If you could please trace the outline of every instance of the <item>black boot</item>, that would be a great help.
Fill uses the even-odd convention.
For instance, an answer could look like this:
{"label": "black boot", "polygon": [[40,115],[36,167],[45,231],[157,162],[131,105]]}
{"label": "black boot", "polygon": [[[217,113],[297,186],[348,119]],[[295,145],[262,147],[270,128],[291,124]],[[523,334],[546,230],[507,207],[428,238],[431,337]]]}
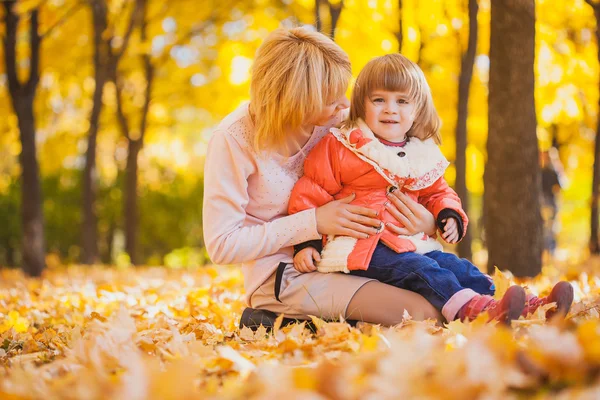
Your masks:
{"label": "black boot", "polygon": [[[240,320],[239,328],[248,327],[254,331],[262,325],[269,331],[273,328],[278,315],[275,313],[267,310],[250,308],[249,307],[244,310]],[[283,318],[281,326],[283,327],[292,323],[302,322],[302,320],[287,318]],[[306,322],[312,326],[311,320]]]}
{"label": "black boot", "polygon": [[[239,328],[248,327],[254,331],[262,325],[269,331],[272,329],[278,316],[276,313],[267,310],[250,308],[248,306],[243,312],[240,321]],[[293,323],[300,323],[305,321],[301,320],[289,318],[283,318],[281,326],[286,326]],[[306,320],[306,326],[310,331],[316,332],[316,328],[311,320]],[[345,321],[352,326],[355,326],[358,321],[350,320]]]}

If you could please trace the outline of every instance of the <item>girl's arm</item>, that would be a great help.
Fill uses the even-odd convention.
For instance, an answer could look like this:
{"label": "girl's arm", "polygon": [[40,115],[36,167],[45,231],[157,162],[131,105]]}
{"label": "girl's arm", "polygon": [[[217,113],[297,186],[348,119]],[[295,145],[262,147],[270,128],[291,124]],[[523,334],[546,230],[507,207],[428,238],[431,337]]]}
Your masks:
{"label": "girl's arm", "polygon": [[315,210],[311,209],[295,214],[257,225],[245,226],[248,220],[255,223],[252,216],[247,214],[246,209],[249,201],[248,188],[248,177],[256,171],[254,164],[248,150],[243,148],[232,136],[217,130],[209,143],[205,165],[203,217],[204,240],[210,257],[213,262],[219,264],[241,263],[257,259],[275,253],[281,249],[298,243],[320,238],[317,228]]}
{"label": "girl's arm", "polygon": [[465,235],[468,223],[468,217],[462,208],[462,204],[458,195],[447,183],[442,176],[432,185],[420,191],[419,196],[419,203],[423,204],[435,217],[438,228],[444,233],[444,221],[448,218],[455,218],[458,226],[459,237],[458,240],[462,239]]}

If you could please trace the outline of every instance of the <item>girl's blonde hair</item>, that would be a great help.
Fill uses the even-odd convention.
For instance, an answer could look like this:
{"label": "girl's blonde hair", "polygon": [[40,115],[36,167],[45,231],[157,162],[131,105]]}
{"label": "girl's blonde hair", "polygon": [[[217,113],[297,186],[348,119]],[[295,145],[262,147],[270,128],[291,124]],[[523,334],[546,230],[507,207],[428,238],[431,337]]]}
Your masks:
{"label": "girl's blonde hair", "polygon": [[351,101],[350,116],[344,127],[355,127],[359,118],[365,119],[365,100],[375,91],[379,90],[404,92],[415,105],[415,119],[413,125],[407,133],[407,137],[416,137],[422,140],[433,138],[437,144],[441,144],[441,136],[440,132],[441,122],[437,112],[434,106],[430,89],[422,70],[414,63],[400,54],[388,54],[374,59],[368,62],[359,74],[355,83]]}
{"label": "girl's blonde hair", "polygon": [[290,29],[277,29],[270,34],[258,49],[253,65],[250,92],[251,99],[249,108],[255,127],[254,145],[256,149],[272,149],[278,145],[284,143],[286,134],[289,130],[299,128],[321,112],[326,105],[345,93],[351,77],[351,65],[347,54],[326,35],[298,27]]}

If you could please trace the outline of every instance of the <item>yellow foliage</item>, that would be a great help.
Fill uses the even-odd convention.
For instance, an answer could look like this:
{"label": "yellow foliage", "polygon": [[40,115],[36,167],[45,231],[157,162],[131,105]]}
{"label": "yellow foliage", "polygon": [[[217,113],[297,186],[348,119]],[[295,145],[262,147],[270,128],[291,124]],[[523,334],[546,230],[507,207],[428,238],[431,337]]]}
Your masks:
{"label": "yellow foliage", "polygon": [[511,278],[509,275],[509,272],[504,273],[497,268],[495,265],[494,270],[493,281],[495,288],[495,292],[494,296],[497,300],[502,298],[506,292],[508,288],[512,285]]}

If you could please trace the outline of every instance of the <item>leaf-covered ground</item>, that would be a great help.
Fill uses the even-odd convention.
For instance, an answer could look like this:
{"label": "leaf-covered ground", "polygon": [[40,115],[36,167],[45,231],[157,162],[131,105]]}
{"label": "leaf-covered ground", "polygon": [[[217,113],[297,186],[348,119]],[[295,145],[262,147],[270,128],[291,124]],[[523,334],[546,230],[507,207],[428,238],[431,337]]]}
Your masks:
{"label": "leaf-covered ground", "polygon": [[[273,334],[236,328],[242,309],[242,277],[238,269],[222,267],[180,271],[160,268],[120,269],[74,267],[47,271],[43,280],[24,279],[17,270],[0,270],[0,399],[134,399],[257,398],[324,399],[469,398],[600,398],[600,279],[596,275],[600,262],[592,259],[586,265],[573,267],[565,274],[548,267],[540,278],[525,283],[532,292],[544,294],[560,276],[568,278],[575,287],[576,302],[565,323],[544,321],[543,311],[513,323],[512,330],[486,323],[481,318],[469,324],[454,322],[442,328],[430,321],[414,322],[407,315],[403,324],[390,329],[366,324],[353,328],[344,323],[326,323],[315,318],[318,331],[314,334],[300,324],[278,329]],[[495,279],[500,292],[507,286],[507,275],[497,274]]]}

